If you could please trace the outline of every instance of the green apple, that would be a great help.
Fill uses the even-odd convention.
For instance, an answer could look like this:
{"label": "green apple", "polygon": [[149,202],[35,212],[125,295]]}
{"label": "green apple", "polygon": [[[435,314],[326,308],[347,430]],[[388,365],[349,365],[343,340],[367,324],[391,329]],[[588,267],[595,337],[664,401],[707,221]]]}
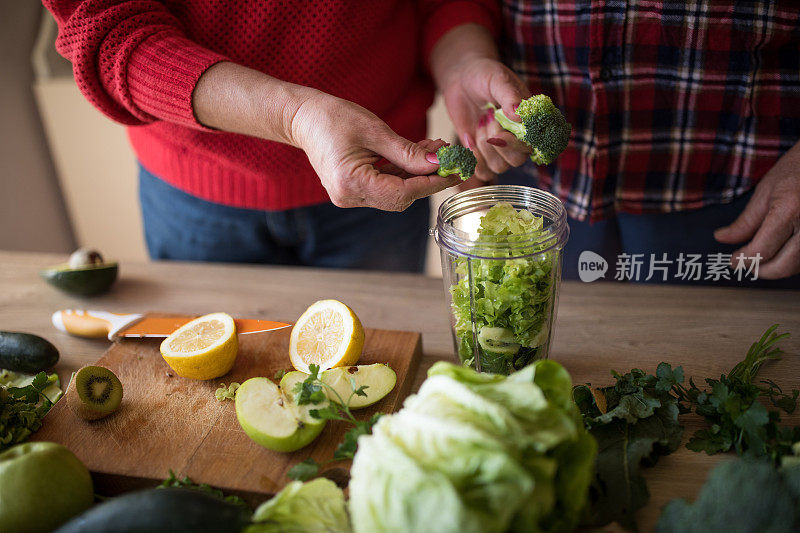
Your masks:
{"label": "green apple", "polygon": [[[322,382],[332,388],[339,396],[343,402],[347,402],[353,390],[351,380],[354,380],[356,388],[363,386],[368,386],[365,390],[366,396],[353,395],[348,406],[352,409],[358,409],[374,404],[386,396],[395,387],[397,378],[396,374],[391,368],[384,364],[339,367],[324,371],[321,376]],[[280,383],[281,389],[291,391],[297,383],[304,381],[309,375],[299,371],[293,371],[284,375]],[[339,398],[329,389],[325,388],[326,393],[330,399],[338,402]]]}
{"label": "green apple", "polygon": [[235,405],[237,418],[244,432],[258,444],[270,450],[282,452],[291,452],[306,446],[316,438],[325,426],[326,421],[311,417],[309,410],[323,408],[325,405],[297,405],[292,394],[288,394],[266,377],[258,377],[246,380],[236,392]]}
{"label": "green apple", "polygon": [[70,450],[59,444],[48,442],[31,442],[16,445],[0,454],[0,531],[23,533],[49,532],[76,515],[88,509],[94,502],[93,486],[89,471]]}

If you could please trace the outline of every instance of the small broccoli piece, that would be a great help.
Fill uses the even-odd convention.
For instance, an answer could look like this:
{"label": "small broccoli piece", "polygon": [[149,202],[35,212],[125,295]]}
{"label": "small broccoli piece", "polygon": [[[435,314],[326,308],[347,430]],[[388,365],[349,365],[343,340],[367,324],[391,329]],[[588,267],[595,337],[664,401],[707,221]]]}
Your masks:
{"label": "small broccoli piece", "polygon": [[437,172],[441,176],[445,177],[453,174],[457,174],[464,180],[470,178],[474,173],[477,162],[476,157],[470,149],[460,145],[443,146],[437,150],[436,154],[439,161],[440,167]]}
{"label": "small broccoli piece", "polygon": [[537,165],[550,164],[567,146],[571,130],[571,124],[567,123],[563,115],[548,96],[541,94],[523,100],[515,111],[521,118],[523,122],[517,122],[508,118],[502,110],[490,103],[485,107],[493,109],[495,118],[502,127],[532,148],[531,158]]}

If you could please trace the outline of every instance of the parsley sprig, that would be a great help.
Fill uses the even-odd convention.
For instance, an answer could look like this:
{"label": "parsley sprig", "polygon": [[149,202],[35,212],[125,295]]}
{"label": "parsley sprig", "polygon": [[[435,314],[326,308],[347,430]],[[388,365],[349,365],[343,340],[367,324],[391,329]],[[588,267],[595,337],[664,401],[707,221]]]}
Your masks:
{"label": "parsley sprig", "polygon": [[343,440],[335,450],[332,459],[321,464],[310,458],[294,466],[288,471],[287,476],[292,479],[304,481],[315,477],[319,472],[320,467],[331,462],[353,458],[357,449],[357,439],[362,435],[370,434],[373,426],[383,414],[377,413],[367,420],[359,420],[354,417],[350,408],[350,403],[354,397],[359,396],[366,397],[366,385],[358,386],[354,378],[350,379],[351,391],[346,400],[332,387],[321,380],[319,376],[320,366],[309,365],[310,375],[302,382],[296,384],[294,389],[295,399],[298,405],[319,405],[327,401],[327,405],[308,410],[311,417],[322,420],[338,420],[354,425],[345,435]]}
{"label": "parsley sprig", "polygon": [[[690,378],[685,386],[683,368],[663,362],[659,364],[654,376],[638,368],[624,374],[611,372],[617,382],[610,387],[594,388],[587,384],[576,386],[573,395],[588,428],[599,444],[595,479],[592,485],[590,503],[583,520],[585,525],[603,525],[615,520],[629,529],[635,529],[635,511],[647,503],[649,496],[646,483],[641,473],[641,467],[654,464],[659,456],[673,453],[680,445],[683,429],[677,414],[696,413],[705,419],[709,427],[695,432],[686,445],[689,450],[714,454],[733,450],[739,455],[754,458],[767,458],[777,465],[783,457],[792,455],[792,445],[800,440],[800,427],[784,427],[780,425],[780,412],[795,412],[800,391],[794,389],[788,395],[772,380],[753,381],[764,363],[781,359],[783,351],[775,345],[790,335],[777,333],[778,325],[772,325],[750,348],[742,361],[735,365],[727,376],[723,374],[719,379],[705,379],[707,389],[702,389]],[[766,407],[764,400],[774,408]]]}
{"label": "parsley sprig", "polygon": [[[796,408],[799,391],[793,388],[790,395],[785,393],[772,380],[761,380],[759,385],[752,383],[761,367],[767,361],[781,359],[784,352],[775,346],[778,341],[788,337],[789,333],[777,334],[778,325],[773,325],[751,346],[744,359],[734,367],[728,375],[722,374],[719,379],[704,379],[708,389],[701,389],[690,378],[688,388],[679,383],[672,387],[683,413],[694,412],[705,419],[710,427],[696,431],[687,444],[687,448],[696,452],[705,451],[708,455],[734,450],[738,455],[751,458],[767,458],[777,465],[781,457],[790,453],[792,444],[800,440],[800,427],[781,427],[781,412],[792,413]],[[763,396],[776,409],[768,409],[760,400]]]}
{"label": "parsley sprig", "polygon": [[55,375],[49,376],[44,372],[39,372],[28,386],[20,387],[0,387],[0,452],[13,445],[24,441],[42,426],[42,420],[53,404],[44,391],[59,378]]}

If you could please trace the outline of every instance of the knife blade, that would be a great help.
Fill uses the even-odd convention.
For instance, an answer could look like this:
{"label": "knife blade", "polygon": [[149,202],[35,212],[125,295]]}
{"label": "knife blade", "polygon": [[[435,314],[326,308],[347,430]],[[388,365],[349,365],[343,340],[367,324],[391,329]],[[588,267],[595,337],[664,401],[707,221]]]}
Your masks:
{"label": "knife blade", "polygon": [[[106,337],[111,341],[121,338],[167,337],[178,328],[198,317],[177,315],[165,316],[152,316],[141,314],[121,314],[95,310],[78,310],[69,309],[56,311],[51,318],[53,324],[58,330],[78,336],[89,338],[101,338]],[[290,323],[256,319],[239,319],[234,319],[238,334],[245,334],[265,332],[291,327]]]}

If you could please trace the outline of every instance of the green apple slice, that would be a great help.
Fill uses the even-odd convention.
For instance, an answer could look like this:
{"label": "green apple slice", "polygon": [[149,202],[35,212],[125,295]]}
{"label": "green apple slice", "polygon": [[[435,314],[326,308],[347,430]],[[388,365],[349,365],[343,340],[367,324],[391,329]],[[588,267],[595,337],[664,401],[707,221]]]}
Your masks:
{"label": "green apple slice", "polygon": [[[355,395],[351,398],[349,408],[357,409],[369,406],[381,400],[395,387],[397,379],[396,374],[391,368],[384,364],[365,365],[340,367],[330,369],[323,372],[321,376],[322,381],[336,391],[345,403],[351,395],[352,391],[351,379],[355,381],[356,387],[367,386],[365,390],[366,397]],[[299,371],[293,371],[284,375],[280,383],[281,390],[293,391],[296,384],[305,380],[309,375]],[[340,401],[329,388],[324,389],[330,400]]]}
{"label": "green apple slice", "polygon": [[235,405],[237,418],[244,432],[258,444],[273,451],[290,452],[297,450],[311,443],[324,428],[326,421],[312,418],[309,413],[310,409],[319,409],[325,405],[310,405],[298,406],[291,395],[287,394],[270,380],[263,376],[246,380],[236,392]]}

